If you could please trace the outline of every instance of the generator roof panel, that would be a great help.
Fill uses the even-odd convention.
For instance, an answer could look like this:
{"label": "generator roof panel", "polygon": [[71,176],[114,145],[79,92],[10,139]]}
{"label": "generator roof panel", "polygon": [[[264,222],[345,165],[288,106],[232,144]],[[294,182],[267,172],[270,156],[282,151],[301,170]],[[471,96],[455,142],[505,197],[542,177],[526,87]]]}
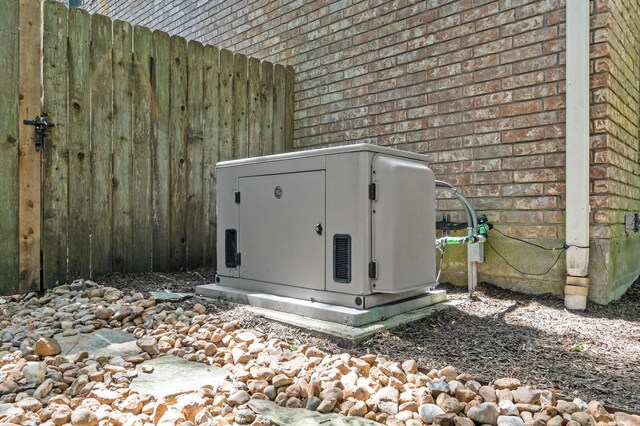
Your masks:
{"label": "generator roof panel", "polygon": [[368,152],[381,153],[393,156],[412,159],[420,161],[427,162],[428,158],[424,155],[415,153],[392,148],[384,147],[366,143],[355,144],[333,147],[284,153],[265,156],[225,161],[217,163],[216,168],[228,167],[273,161],[277,161],[311,157],[332,155],[353,152],[359,152],[364,151]]}

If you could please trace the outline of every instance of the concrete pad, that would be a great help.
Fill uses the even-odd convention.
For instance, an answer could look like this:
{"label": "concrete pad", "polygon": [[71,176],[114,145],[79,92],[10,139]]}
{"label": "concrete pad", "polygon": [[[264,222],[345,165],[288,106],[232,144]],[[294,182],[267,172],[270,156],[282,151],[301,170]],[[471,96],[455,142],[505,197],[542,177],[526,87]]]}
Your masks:
{"label": "concrete pad", "polygon": [[446,292],[442,290],[432,291],[400,301],[367,309],[357,309],[318,302],[268,294],[221,286],[214,284],[209,284],[196,287],[197,294],[207,297],[221,298],[232,302],[250,305],[256,307],[313,318],[324,321],[357,327],[373,323],[435,304],[446,300]]}
{"label": "concrete pad", "polygon": [[178,302],[183,301],[191,297],[193,297],[193,293],[179,293],[160,291],[151,291],[150,294],[152,296],[157,300],[155,301],[164,302]]}
{"label": "concrete pad", "polygon": [[329,425],[336,426],[379,426],[379,423],[375,422],[359,417],[352,416],[348,417],[335,413],[322,414],[314,411],[307,410],[303,408],[288,408],[279,406],[271,401],[254,399],[248,403],[249,407],[254,411],[265,417],[277,425],[319,426],[325,426]]}
{"label": "concrete pad", "polygon": [[460,301],[445,301],[437,304],[394,316],[393,317],[360,327],[355,327],[284,312],[252,306],[247,306],[246,309],[253,313],[262,317],[304,329],[307,331],[314,332],[335,342],[344,347],[354,347],[370,338],[377,333],[419,320],[448,307],[463,303]]}
{"label": "concrete pad", "polygon": [[[146,361],[137,365],[138,376],[133,379],[129,389],[142,393],[148,393],[159,399],[167,396],[196,391],[206,385],[217,385],[223,382],[229,374],[227,370],[197,362],[184,360],[183,358],[172,356],[164,356]],[[142,366],[153,366],[153,373],[147,373],[142,371]]]}
{"label": "concrete pad", "polygon": [[54,336],[60,345],[62,350],[61,354],[65,356],[73,355],[85,351],[94,356],[104,356],[111,357],[118,356],[125,357],[139,354],[141,351],[136,344],[136,338],[131,334],[110,329],[99,329],[90,333],[70,336]]}

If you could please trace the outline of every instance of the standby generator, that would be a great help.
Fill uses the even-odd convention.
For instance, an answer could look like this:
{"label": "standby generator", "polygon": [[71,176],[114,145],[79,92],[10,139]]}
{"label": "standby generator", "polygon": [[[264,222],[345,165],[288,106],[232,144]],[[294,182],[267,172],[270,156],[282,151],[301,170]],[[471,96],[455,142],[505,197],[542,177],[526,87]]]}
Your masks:
{"label": "standby generator", "polygon": [[435,178],[423,155],[367,144],[352,145],[222,162],[217,164],[217,284],[223,286],[361,309],[365,309],[422,294],[436,286],[435,243]]}

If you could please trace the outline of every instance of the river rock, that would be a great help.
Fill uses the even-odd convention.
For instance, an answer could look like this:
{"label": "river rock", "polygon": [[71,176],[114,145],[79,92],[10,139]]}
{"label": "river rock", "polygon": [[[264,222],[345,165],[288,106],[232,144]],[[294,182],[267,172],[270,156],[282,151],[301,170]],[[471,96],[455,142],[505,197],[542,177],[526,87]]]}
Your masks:
{"label": "river rock", "polygon": [[556,407],[559,413],[562,414],[568,414],[570,415],[578,411],[580,411],[580,408],[574,402],[564,401],[563,402],[562,400],[557,403]]}
{"label": "river rock", "polygon": [[521,385],[521,383],[519,379],[515,378],[500,378],[496,380],[495,380],[493,384],[496,390],[497,389],[505,389],[514,390],[518,389]]}
{"label": "river rock", "polygon": [[241,390],[240,390],[230,395],[227,401],[227,403],[232,407],[244,404],[248,402],[251,398],[247,391]]}
{"label": "river rock", "polygon": [[497,420],[497,426],[524,426],[525,424],[523,420],[518,416],[499,416]]}
{"label": "river rock", "polygon": [[617,426],[640,426],[640,415],[634,415],[621,412],[616,412],[614,415],[615,423],[616,421]]}
{"label": "river rock", "polygon": [[424,404],[418,407],[418,412],[422,421],[426,423],[433,423],[436,416],[445,414],[445,412],[442,408],[437,405],[433,404]]}
{"label": "river rock", "polygon": [[137,340],[136,343],[138,347],[148,354],[153,357],[159,355],[159,347],[156,338],[152,337],[145,337]]}
{"label": "river rock", "polygon": [[33,394],[33,397],[37,399],[41,399],[43,398],[50,393],[54,386],[54,381],[51,379],[46,379],[45,381],[40,384]]}
{"label": "river rock", "polygon": [[76,408],[71,415],[71,422],[73,426],[96,426],[98,423],[98,419],[92,410],[84,408]]}
{"label": "river rock", "polygon": [[572,414],[571,417],[572,420],[579,423],[582,426],[595,426],[596,422],[594,418],[589,414],[585,412],[581,411],[579,411]]}
{"label": "river rock", "polygon": [[245,425],[250,424],[256,419],[256,414],[251,410],[247,408],[243,408],[245,409],[238,409],[236,413],[235,414],[235,422],[241,425]]}
{"label": "river rock", "polygon": [[327,413],[331,411],[335,406],[337,402],[335,398],[329,398],[331,399],[326,399],[322,401],[319,405],[317,409],[318,412],[323,413]]}
{"label": "river rock", "polygon": [[42,337],[37,340],[35,344],[34,349],[35,354],[44,357],[49,356],[53,356],[57,355],[61,353],[61,347],[55,338]]}
{"label": "river rock", "polygon": [[500,414],[499,408],[497,404],[493,403],[484,402],[474,407],[470,408],[467,413],[467,417],[479,424],[489,424],[495,426],[497,426],[497,421]]}
{"label": "river rock", "polygon": [[45,363],[35,362],[28,362],[23,368],[22,372],[26,381],[31,384],[39,385],[44,382],[47,369]]}
{"label": "river rock", "polygon": [[540,392],[536,390],[533,390],[528,387],[519,387],[515,390],[512,390],[511,392],[515,403],[536,404],[540,401]]}
{"label": "river rock", "polygon": [[517,416],[519,415],[519,411],[514,403],[510,401],[506,400],[503,400],[498,403],[499,411],[500,409],[500,414],[504,416]]}

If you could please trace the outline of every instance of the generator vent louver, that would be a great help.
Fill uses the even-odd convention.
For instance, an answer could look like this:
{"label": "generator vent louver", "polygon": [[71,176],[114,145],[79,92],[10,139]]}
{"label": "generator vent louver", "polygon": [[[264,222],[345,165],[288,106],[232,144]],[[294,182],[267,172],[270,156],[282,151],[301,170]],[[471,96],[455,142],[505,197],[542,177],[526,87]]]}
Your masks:
{"label": "generator vent louver", "polygon": [[334,275],[334,281],[342,283],[351,283],[351,236],[343,234],[336,234],[333,239]]}
{"label": "generator vent louver", "polygon": [[225,232],[225,266],[229,268],[236,268],[238,265],[237,240],[237,230],[233,229],[226,229]]}

